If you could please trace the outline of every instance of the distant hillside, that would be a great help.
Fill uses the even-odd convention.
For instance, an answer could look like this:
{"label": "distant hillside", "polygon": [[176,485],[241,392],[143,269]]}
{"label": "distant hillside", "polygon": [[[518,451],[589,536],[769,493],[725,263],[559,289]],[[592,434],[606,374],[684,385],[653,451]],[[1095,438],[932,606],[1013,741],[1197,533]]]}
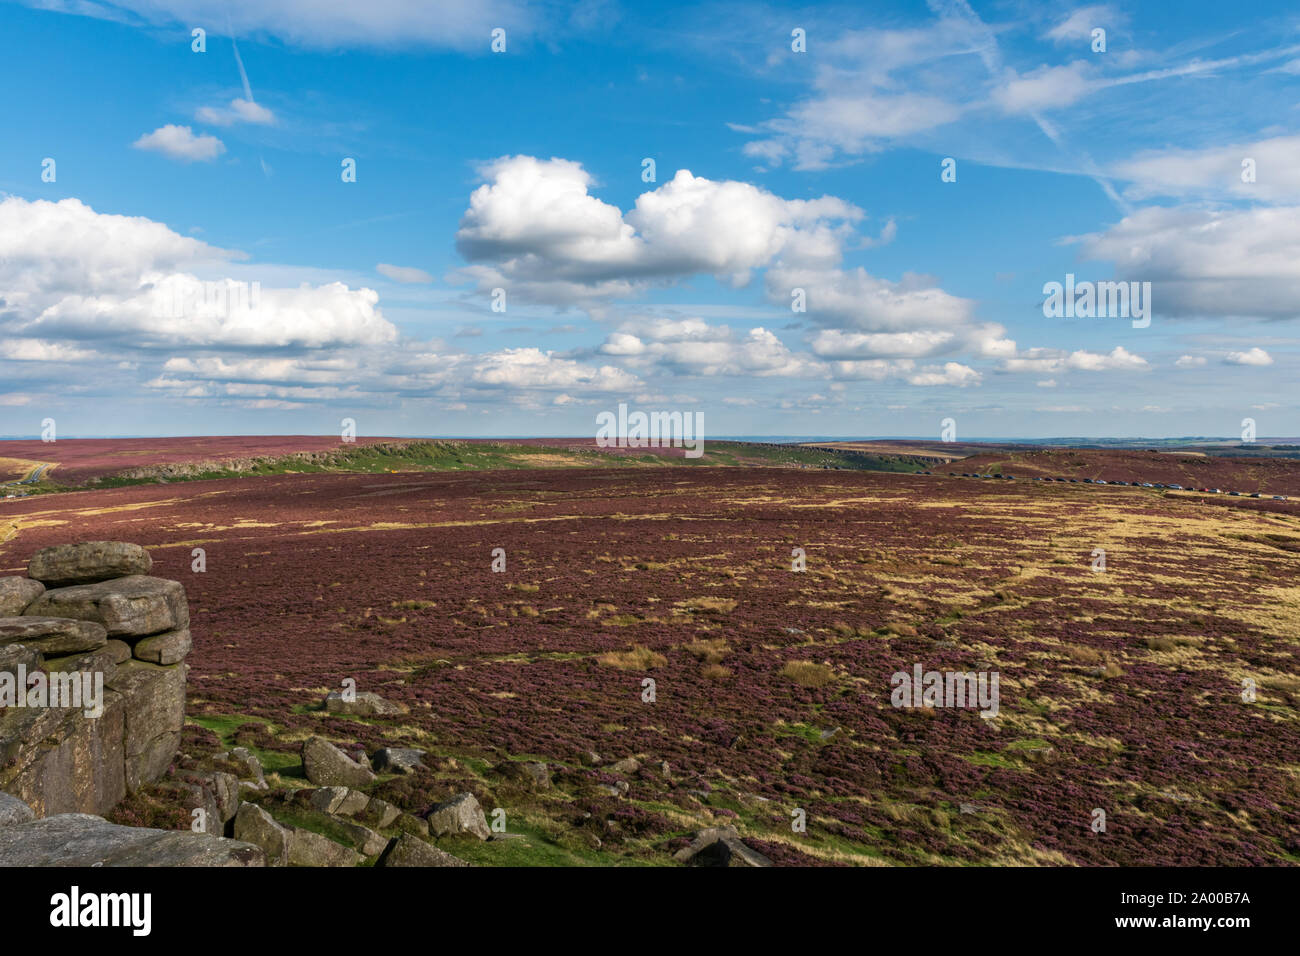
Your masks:
{"label": "distant hillside", "polygon": [[1009,473],[1021,477],[1043,476],[1112,481],[1139,481],[1180,484],[1186,488],[1217,487],[1225,491],[1264,492],[1271,494],[1300,495],[1300,460],[1283,457],[1236,457],[1195,451],[1107,450],[1074,448],[1070,449],[1039,449],[1010,453],[991,451],[961,460],[957,470],[983,473],[994,472]]}

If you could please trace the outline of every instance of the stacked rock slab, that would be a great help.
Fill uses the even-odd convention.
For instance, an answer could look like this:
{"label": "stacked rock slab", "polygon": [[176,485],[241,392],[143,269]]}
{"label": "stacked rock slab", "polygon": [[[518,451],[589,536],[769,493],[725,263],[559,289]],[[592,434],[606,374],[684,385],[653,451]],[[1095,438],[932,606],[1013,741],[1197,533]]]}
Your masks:
{"label": "stacked rock slab", "polygon": [[0,677],[41,669],[48,674],[103,674],[102,714],[90,716],[85,707],[0,706],[0,790],[24,800],[40,818],[62,813],[104,814],[126,795],[163,776],[179,747],[185,705],[186,657],[190,649],[189,610],[181,583],[148,575],[153,562],[144,548],[134,544],[102,541],[54,546],[38,552],[29,562],[28,577],[0,578]]}

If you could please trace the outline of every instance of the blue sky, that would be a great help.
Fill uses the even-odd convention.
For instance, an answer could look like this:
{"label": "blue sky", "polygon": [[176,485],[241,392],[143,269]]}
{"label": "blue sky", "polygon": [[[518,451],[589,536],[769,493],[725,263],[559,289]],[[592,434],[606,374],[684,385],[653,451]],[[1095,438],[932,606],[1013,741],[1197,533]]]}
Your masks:
{"label": "blue sky", "polygon": [[[1241,11],[1210,3],[1043,5],[951,2],[801,6],[472,3],[142,0],[114,3],[0,3],[0,57],[11,90],[0,158],[0,434],[35,434],[53,416],[62,435],[332,432],[349,416],[363,434],[594,435],[596,413],[619,405],[704,412],[707,434],[938,435],[941,418],[955,418],[959,437],[1236,435],[1251,416],[1261,436],[1297,435],[1296,320],[1300,318],[1300,14],[1278,2]],[[1151,283],[1151,320],[1045,317],[1045,283],[1077,280]],[[259,284],[258,308],[245,312],[212,297],[230,282]],[[211,301],[169,306],[173,289],[205,290]],[[206,52],[192,50],[193,28],[206,30]],[[491,51],[493,29],[505,30],[505,52]],[[946,158],[956,160],[956,182],[940,178]],[[356,182],[342,181],[343,160],[355,160]],[[807,311],[791,310],[793,289],[802,289]]]}

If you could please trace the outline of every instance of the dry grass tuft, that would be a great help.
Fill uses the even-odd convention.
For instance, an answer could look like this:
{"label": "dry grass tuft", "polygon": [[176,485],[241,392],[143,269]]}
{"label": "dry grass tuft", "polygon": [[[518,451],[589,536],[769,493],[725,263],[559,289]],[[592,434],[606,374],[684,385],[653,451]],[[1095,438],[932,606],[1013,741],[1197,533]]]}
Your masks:
{"label": "dry grass tuft", "polygon": [[681,602],[677,602],[676,606],[685,610],[698,613],[726,613],[734,610],[737,605],[737,600],[713,597],[696,597]]}
{"label": "dry grass tuft", "polygon": [[711,665],[720,663],[730,651],[724,638],[698,640],[684,645],[684,649],[697,659]]}
{"label": "dry grass tuft", "polygon": [[810,661],[788,661],[782,668],[781,675],[804,687],[817,688],[827,685],[834,679],[834,673],[829,666]]}
{"label": "dry grass tuft", "polygon": [[1100,652],[1093,648],[1085,646],[1073,645],[1068,645],[1065,649],[1065,653],[1070,660],[1076,663],[1083,664],[1099,664],[1103,658]]}
{"label": "dry grass tuft", "polygon": [[647,648],[638,645],[626,651],[608,652],[598,656],[597,661],[602,664],[625,670],[642,670],[662,666],[667,662],[664,656]]}

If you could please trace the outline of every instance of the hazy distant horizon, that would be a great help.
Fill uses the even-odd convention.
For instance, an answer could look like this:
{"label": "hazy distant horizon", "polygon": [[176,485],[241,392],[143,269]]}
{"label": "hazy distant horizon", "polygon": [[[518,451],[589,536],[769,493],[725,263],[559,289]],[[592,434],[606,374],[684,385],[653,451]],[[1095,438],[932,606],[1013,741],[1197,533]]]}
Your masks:
{"label": "hazy distant horizon", "polygon": [[[1240,437],[1195,435],[1161,436],[1060,436],[1038,437],[981,436],[957,439],[956,444],[1032,444],[1140,442],[1241,443]],[[783,444],[787,443],[830,442],[910,441],[931,443],[940,441],[935,435],[724,435],[712,436],[705,434],[704,441],[732,441]],[[61,435],[57,441],[78,440],[99,440],[176,439],[230,437],[266,438],[271,437],[337,437],[330,433],[249,432],[244,433],[125,434],[103,435]],[[408,440],[465,440],[488,441],[533,440],[581,440],[595,435],[536,434],[485,435],[417,434],[385,434],[359,437]],[[1300,443],[1300,437],[1260,436],[1252,444],[1261,445]],[[0,441],[40,441],[40,434],[26,435],[0,435]]]}

